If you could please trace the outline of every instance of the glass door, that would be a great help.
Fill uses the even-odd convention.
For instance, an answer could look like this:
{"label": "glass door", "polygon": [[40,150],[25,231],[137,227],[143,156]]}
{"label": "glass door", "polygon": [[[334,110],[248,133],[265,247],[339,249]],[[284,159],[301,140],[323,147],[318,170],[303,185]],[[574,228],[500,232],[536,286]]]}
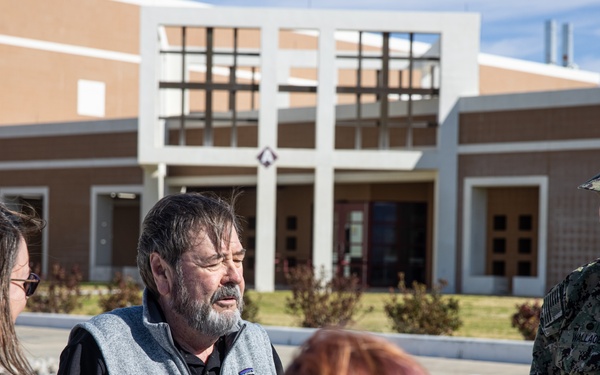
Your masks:
{"label": "glass door", "polygon": [[367,248],[368,232],[368,203],[336,203],[335,208],[334,238],[333,257],[333,270],[340,276],[345,276],[356,275],[360,279],[363,286],[366,286],[367,278],[368,254]]}
{"label": "glass door", "polygon": [[404,272],[406,284],[410,287],[413,281],[426,282],[427,225],[427,204],[423,202],[373,202],[371,209],[371,226],[369,276],[369,285],[379,287],[396,287],[399,280],[398,276],[399,272]]}

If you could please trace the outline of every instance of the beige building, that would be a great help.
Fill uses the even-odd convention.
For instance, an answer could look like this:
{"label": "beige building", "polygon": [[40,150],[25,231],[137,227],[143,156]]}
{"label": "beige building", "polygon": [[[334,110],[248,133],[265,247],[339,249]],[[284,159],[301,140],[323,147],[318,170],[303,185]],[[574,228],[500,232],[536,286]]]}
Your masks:
{"label": "beige building", "polygon": [[588,162],[600,151],[600,139],[595,121],[600,113],[600,74],[488,55],[479,52],[480,17],[476,14],[372,12],[215,8],[189,2],[66,0],[58,5],[26,1],[5,3],[0,14],[1,76],[6,80],[0,87],[0,195],[7,202],[24,200],[34,205],[49,222],[33,258],[47,274],[50,264],[80,265],[89,280],[109,280],[117,270],[136,276],[135,252],[140,219],[159,197],[173,192],[212,190],[230,195],[232,187],[244,191],[238,210],[245,218],[243,241],[247,249],[246,280],[258,290],[268,291],[285,284],[285,270],[307,261],[332,273],[357,274],[368,287],[395,286],[398,272],[405,272],[407,279],[431,283],[441,278],[448,281],[447,292],[529,295],[538,296],[572,269],[593,258],[598,236],[594,197],[574,188],[600,168]]}

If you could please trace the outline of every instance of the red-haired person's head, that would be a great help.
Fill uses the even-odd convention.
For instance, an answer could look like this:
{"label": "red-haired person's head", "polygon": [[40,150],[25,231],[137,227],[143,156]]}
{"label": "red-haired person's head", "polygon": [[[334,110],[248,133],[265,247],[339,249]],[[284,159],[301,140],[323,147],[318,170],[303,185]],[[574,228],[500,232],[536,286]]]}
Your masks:
{"label": "red-haired person's head", "polygon": [[298,355],[286,370],[285,375],[369,375],[373,374],[384,375],[428,375],[427,371],[413,358],[397,346],[383,338],[364,332],[356,332],[338,329],[320,329],[313,334],[302,346]]}

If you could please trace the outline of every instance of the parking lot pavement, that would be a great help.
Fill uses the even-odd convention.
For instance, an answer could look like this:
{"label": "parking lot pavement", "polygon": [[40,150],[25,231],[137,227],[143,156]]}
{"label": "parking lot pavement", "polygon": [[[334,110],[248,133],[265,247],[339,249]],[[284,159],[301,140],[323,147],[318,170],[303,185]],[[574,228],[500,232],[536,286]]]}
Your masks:
{"label": "parking lot pavement", "polygon": [[463,360],[443,358],[425,357],[416,357],[419,362],[428,370],[431,375],[529,375],[530,365],[481,361],[471,360]]}
{"label": "parking lot pavement", "polygon": [[[503,363],[469,360],[465,360],[431,357],[416,357],[419,362],[433,375],[527,375],[529,371],[529,365]],[[61,352],[66,344],[69,333],[69,329],[46,328],[17,325],[16,331],[28,357],[38,363],[53,363],[57,362]],[[275,345],[285,368],[293,359],[298,346]]]}

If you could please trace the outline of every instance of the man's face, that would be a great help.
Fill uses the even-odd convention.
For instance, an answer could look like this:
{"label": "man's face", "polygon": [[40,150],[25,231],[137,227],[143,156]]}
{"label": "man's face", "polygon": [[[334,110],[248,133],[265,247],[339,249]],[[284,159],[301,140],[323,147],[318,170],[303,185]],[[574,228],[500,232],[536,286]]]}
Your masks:
{"label": "man's face", "polygon": [[190,327],[203,334],[216,338],[228,332],[240,318],[243,307],[243,300],[244,284],[242,263],[245,252],[236,233],[233,230],[229,241],[223,243],[219,252],[214,247],[208,238],[202,233],[200,239],[191,250],[183,254],[174,280],[173,291],[172,308],[185,319]]}

